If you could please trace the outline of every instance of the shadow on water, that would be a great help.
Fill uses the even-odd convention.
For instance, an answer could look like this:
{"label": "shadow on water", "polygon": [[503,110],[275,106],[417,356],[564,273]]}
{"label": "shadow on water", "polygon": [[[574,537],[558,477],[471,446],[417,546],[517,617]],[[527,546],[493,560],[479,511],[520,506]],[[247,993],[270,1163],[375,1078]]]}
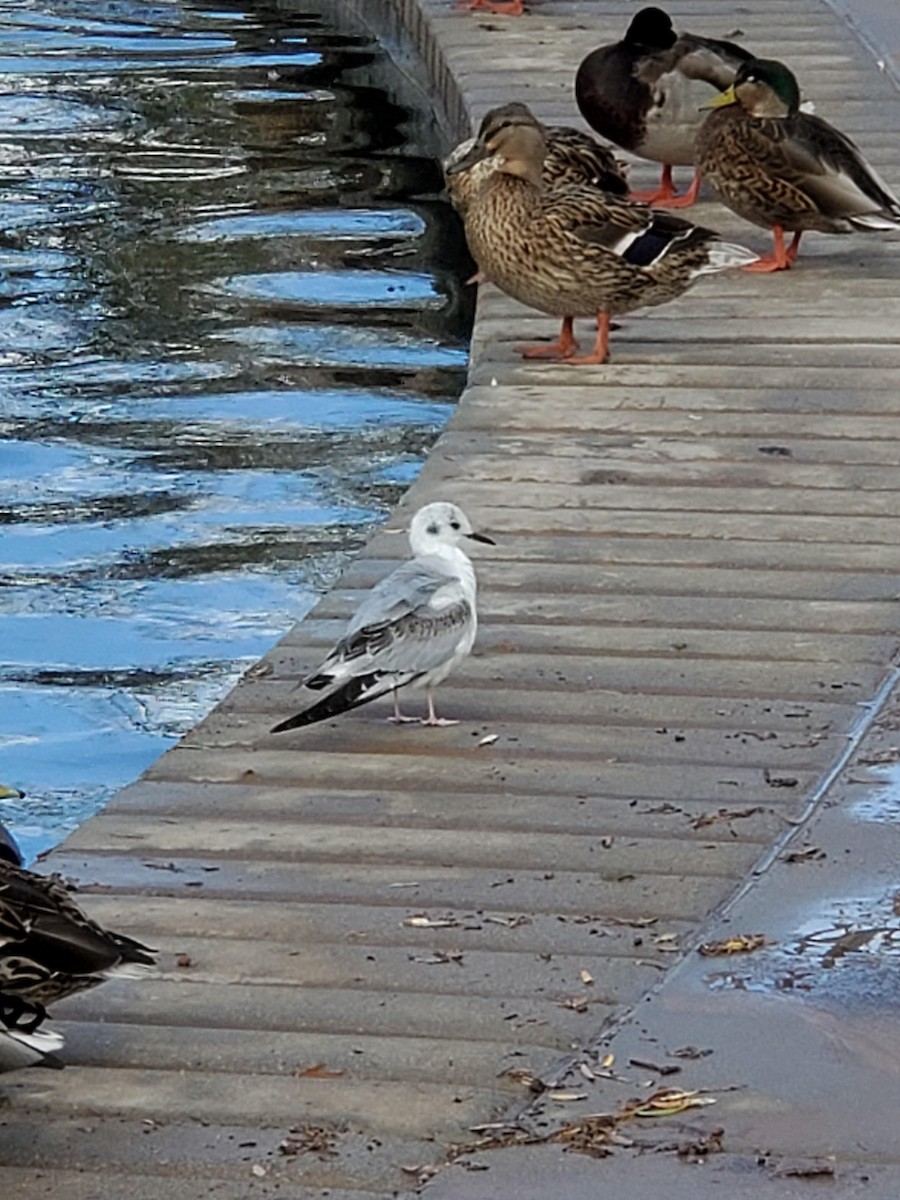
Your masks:
{"label": "shadow on water", "polygon": [[372,83],[391,76],[384,52],[371,39],[330,28],[321,12],[287,15],[275,5],[35,0],[0,11],[0,708],[0,778],[31,793],[1,812],[30,854],[58,841],[199,718],[246,667],[308,608],[415,475],[462,386],[472,299],[463,283],[468,265],[456,217],[440,199],[439,167],[426,149],[412,145],[404,99]]}

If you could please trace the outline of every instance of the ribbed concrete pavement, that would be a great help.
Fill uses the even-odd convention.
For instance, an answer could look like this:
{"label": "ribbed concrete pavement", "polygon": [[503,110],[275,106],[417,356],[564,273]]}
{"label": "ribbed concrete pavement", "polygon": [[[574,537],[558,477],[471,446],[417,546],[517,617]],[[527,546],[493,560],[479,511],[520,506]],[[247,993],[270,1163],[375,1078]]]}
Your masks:
{"label": "ribbed concrete pavement", "polygon": [[[70,1068],[3,1077],[0,1188],[18,1197],[153,1198],[390,1194],[413,1185],[411,1168],[437,1162],[476,1125],[529,1104],[519,1069],[558,1079],[607,1026],[625,1019],[799,815],[871,712],[897,646],[898,239],[812,237],[790,275],[706,280],[679,302],[623,321],[608,368],[522,364],[514,343],[554,329],[486,288],[479,302],[470,384],[421,477],[389,524],[396,531],[425,500],[456,499],[499,544],[478,557],[483,627],[474,656],[440,691],[443,710],[462,719],[454,730],[392,729],[374,708],[280,739],[266,732],[361,593],[404,552],[396,534],[382,531],[343,581],[196,730],[67,842],[50,864],[83,882],[92,913],[162,947],[161,969],[152,982],[112,984],[58,1007]],[[597,0],[538,0],[522,21],[455,13],[444,0],[398,0],[459,124],[497,102],[525,98],[546,119],[574,119],[571,76],[587,49],[619,35],[634,6]],[[692,0],[678,21],[791,60],[821,112],[857,138],[890,181],[900,183],[897,93],[822,0],[724,5]],[[707,203],[696,218],[762,250],[766,236]],[[443,924],[428,929],[406,923],[421,914]]]}

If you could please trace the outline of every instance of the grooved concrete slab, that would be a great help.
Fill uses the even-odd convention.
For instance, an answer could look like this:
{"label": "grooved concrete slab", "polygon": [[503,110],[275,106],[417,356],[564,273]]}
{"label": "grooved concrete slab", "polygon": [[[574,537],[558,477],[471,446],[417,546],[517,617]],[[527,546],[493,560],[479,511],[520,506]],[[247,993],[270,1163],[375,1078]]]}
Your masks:
{"label": "grooved concrete slab", "polygon": [[[516,342],[554,334],[553,323],[484,288],[474,335],[470,387],[390,526],[400,530],[418,505],[442,496],[459,501],[499,544],[478,555],[482,627],[475,654],[440,691],[453,730],[391,729],[380,705],[282,738],[267,731],[294,703],[291,691],[366,588],[404,554],[402,538],[382,531],[331,594],[193,732],[57,851],[49,865],[80,880],[95,915],[160,947],[160,967],[151,979],[116,982],[57,1006],[70,1064],[65,1072],[28,1072],[0,1080],[0,1190],[21,1199],[130,1200],[377,1195],[401,1193],[472,1129],[527,1105],[529,1074],[561,1080],[577,1053],[656,991],[714,914],[805,810],[868,717],[897,647],[898,549],[897,238],[808,236],[798,269],[782,277],[709,279],[675,304],[623,320],[605,369],[522,363]],[[387,0],[344,7],[410,30],[448,114],[448,143],[494,103],[526,98],[544,119],[576,122],[571,76],[587,48],[619,36],[634,6],[619,0],[535,0],[521,21],[454,12],[448,0]],[[900,182],[897,93],[822,0],[756,0],[750,5],[694,0],[679,21],[792,61],[820,112],[856,136],[890,182]],[[706,201],[695,218],[761,251],[767,237]],[[436,1184],[460,1194],[484,1195],[485,1175],[452,1175]],[[754,1196],[795,1193],[756,1174]],[[743,1167],[733,1164],[719,1178],[742,1195]],[[651,1163],[646,1186],[678,1193]],[[656,170],[637,163],[633,182],[648,184]]]}

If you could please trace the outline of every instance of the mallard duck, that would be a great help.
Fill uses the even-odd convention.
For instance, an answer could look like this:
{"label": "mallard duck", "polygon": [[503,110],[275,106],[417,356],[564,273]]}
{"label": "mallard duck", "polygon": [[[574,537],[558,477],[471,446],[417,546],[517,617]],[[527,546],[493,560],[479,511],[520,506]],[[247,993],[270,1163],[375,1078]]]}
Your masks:
{"label": "mallard duck", "polygon": [[[453,503],[435,502],[422,507],[412,519],[409,536],[412,556],[374,587],[350,621],[347,630],[316,671],[298,686],[310,693],[325,693],[322,697],[271,729],[277,734],[332,717],[392,691],[394,699],[393,723],[420,723],[431,726],[455,725],[459,722],[436,717],[432,690],[470,653],[477,629],[476,584],[473,566],[459,545],[465,539],[493,545],[492,539],[474,531],[466,515]],[[424,721],[400,713],[396,690],[409,684],[427,687],[428,715]]]}
{"label": "mallard duck", "polygon": [[[855,229],[880,231],[900,229],[900,205],[851,140],[820,117],[800,111],[800,91],[794,75],[782,62],[754,59],[741,67],[731,88],[707,103],[710,111],[697,138],[697,166],[722,203],[744,219],[773,231],[774,252],[746,269],[763,272],[788,269],[796,259],[802,232],[846,233]],[[784,231],[794,232],[790,247],[784,247]]]}
{"label": "mallard duck", "polygon": [[[487,136],[477,142],[471,156],[472,165],[482,157],[494,157],[494,165],[466,212],[465,227],[470,250],[481,271],[507,294],[537,310],[562,317],[560,336],[554,344],[522,347],[524,357],[564,358],[575,363],[606,363],[611,315],[669,301],[683,293],[698,276],[751,262],[757,256],[742,247],[720,243],[715,232],[585,186],[544,189],[541,172],[546,146],[543,130],[526,109],[525,114],[486,122]],[[581,358],[573,357],[578,347],[573,335],[573,319],[579,315],[597,318],[597,334],[593,353]],[[470,164],[464,158],[452,170],[467,170]]]}
{"label": "mallard duck", "polygon": [[153,965],[153,951],[129,937],[108,931],[85,915],[72,899],[68,889],[58,875],[40,875],[7,862],[0,862],[0,999],[7,1003],[19,1001],[39,1012],[49,1003],[72,993],[95,986],[110,974]]}
{"label": "mallard duck", "polygon": [[[611,149],[589,134],[567,126],[548,126],[539,123],[546,141],[546,154],[542,168],[542,182],[549,187],[584,184],[597,187],[614,195],[625,196],[628,191],[625,164],[616,159]],[[482,158],[466,170],[454,171],[452,167],[471,154],[477,141],[491,134],[486,122],[492,126],[508,117],[531,116],[526,105],[515,102],[491,110],[481,124],[476,138],[466,140],[456,147],[443,163],[445,178],[451,202],[462,216],[484,180],[497,164],[493,158]]]}
{"label": "mallard duck", "polygon": [[589,125],[604,137],[636,155],[664,164],[659,188],[651,193],[632,195],[632,199],[682,208],[695,203],[701,179],[696,173],[688,192],[678,197],[672,179],[672,166],[694,164],[694,140],[703,118],[699,110],[705,101],[731,84],[739,66],[753,56],[737,44],[684,32],[676,33],[669,16],[660,8],[648,7],[637,12],[622,40],[596,49],[581,62],[576,75],[575,91],[578,108]]}

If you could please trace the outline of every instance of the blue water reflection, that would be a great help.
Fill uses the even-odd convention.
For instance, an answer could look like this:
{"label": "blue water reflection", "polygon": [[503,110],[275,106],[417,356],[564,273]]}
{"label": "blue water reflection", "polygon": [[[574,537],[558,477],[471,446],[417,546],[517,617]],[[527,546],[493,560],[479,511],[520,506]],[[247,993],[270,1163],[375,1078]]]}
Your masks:
{"label": "blue water reflection", "polygon": [[388,61],[371,39],[335,31],[315,10],[293,16],[267,5],[138,4],[132,0],[36,0],[0,10],[0,744],[0,780],[26,790],[26,799],[0,803],[0,811],[30,855],[59,840],[203,715],[245,668],[308,609],[419,469],[424,453],[450,413],[462,381],[471,308],[459,225],[440,198],[437,164],[410,136],[410,112],[382,84]]}

